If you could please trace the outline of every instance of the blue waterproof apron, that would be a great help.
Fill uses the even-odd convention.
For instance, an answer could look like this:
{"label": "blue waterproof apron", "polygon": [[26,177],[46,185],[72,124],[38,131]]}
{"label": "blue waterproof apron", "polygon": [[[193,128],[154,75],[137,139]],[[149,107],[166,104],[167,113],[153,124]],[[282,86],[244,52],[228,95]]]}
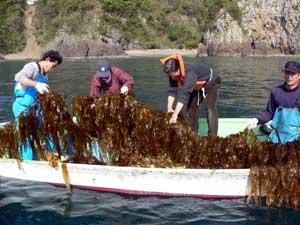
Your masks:
{"label": "blue waterproof apron", "polygon": [[[38,94],[37,88],[33,87],[25,87],[23,90],[21,84],[17,82],[15,86],[14,94],[16,98],[13,104],[12,110],[17,124],[17,130],[18,128],[18,119],[21,112],[25,115],[28,113],[29,107],[36,107],[37,105],[36,98]],[[31,147],[29,143],[29,140],[25,145],[21,143],[22,159],[25,160],[32,160],[33,158],[33,152]],[[34,80],[41,83],[45,83],[49,80],[47,75],[39,74]]]}
{"label": "blue waterproof apron", "polygon": [[283,144],[287,142],[292,142],[296,140],[300,140],[300,108],[286,108],[280,107],[276,109],[272,122],[273,131],[270,133],[269,138],[275,143],[279,143]]}

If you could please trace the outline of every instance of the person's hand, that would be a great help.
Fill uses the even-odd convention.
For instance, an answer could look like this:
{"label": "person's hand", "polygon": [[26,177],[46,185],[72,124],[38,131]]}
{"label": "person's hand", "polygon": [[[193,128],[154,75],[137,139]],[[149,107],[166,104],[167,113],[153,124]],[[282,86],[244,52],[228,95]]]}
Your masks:
{"label": "person's hand", "polygon": [[257,118],[253,118],[251,119],[247,122],[247,126],[245,127],[249,130],[252,129],[256,127],[258,123],[258,119]]}
{"label": "person's hand", "polygon": [[49,91],[49,86],[45,83],[43,83],[37,82],[35,86],[35,87],[40,94],[48,93]]}
{"label": "person's hand", "polygon": [[124,86],[121,87],[120,92],[122,94],[126,95],[128,92],[128,87],[124,85]]}
{"label": "person's hand", "polygon": [[170,124],[178,122],[177,121],[177,116],[178,118],[177,114],[173,113],[169,121]]}

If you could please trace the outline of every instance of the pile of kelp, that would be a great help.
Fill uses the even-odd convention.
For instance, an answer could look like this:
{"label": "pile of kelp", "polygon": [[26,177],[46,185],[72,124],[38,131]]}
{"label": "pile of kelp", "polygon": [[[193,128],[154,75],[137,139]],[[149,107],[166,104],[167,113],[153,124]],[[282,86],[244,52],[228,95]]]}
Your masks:
{"label": "pile of kelp", "polygon": [[[170,115],[153,109],[138,101],[132,94],[124,95],[117,94],[101,97],[96,99],[91,97],[76,97],[72,98],[71,113],[69,112],[62,96],[53,90],[48,94],[38,97],[38,108],[29,110],[26,115],[20,116],[19,123],[20,134],[17,133],[13,123],[0,130],[0,155],[20,159],[19,139],[22,143],[29,142],[34,151],[35,159],[54,161],[65,155],[69,162],[99,164],[107,164],[117,166],[134,166],[171,168],[176,167],[193,168],[230,169],[251,168],[251,176],[252,188],[249,200],[252,196],[258,204],[261,196],[266,196],[266,202],[267,206],[300,207],[300,142],[294,142],[281,145],[268,142],[260,142],[252,132],[245,131],[225,138],[215,137],[201,137],[195,134],[188,126],[182,117],[177,124],[168,124]],[[46,144],[50,139],[54,144],[54,153]]]}
{"label": "pile of kelp", "polygon": [[14,122],[12,122],[5,125],[5,128],[1,129],[0,130],[0,157],[11,158],[21,159],[21,154],[19,150],[19,141],[16,129],[16,126]]}

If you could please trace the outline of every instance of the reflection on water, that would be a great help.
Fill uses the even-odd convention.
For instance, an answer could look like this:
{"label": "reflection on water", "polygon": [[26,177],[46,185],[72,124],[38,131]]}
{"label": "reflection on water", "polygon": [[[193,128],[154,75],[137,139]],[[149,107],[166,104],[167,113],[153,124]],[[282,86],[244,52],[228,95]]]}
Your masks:
{"label": "reflection on water", "polygon": [[[299,224],[300,215],[299,210],[263,208],[258,208],[254,205],[246,206],[244,199],[234,200],[208,201],[196,198],[170,198],[148,197],[137,197],[75,189],[70,196],[65,189],[45,184],[8,179],[0,177],[0,224],[125,224]],[[271,88],[283,82],[282,67],[290,58],[268,57],[217,57],[199,58],[185,57],[188,61],[203,62],[213,66],[222,79],[222,87],[220,93],[219,109],[220,117],[251,117],[261,112],[265,109]],[[118,58],[110,59],[112,63],[122,68],[133,75],[135,79],[134,92],[139,100],[159,110],[166,110],[166,98],[167,78],[163,72],[158,57],[154,58]],[[64,94],[69,102],[72,96],[88,95],[90,86],[90,80],[96,69],[97,59],[67,60],[49,75],[49,83],[50,87]],[[1,61],[0,66],[0,121],[7,121],[12,119],[11,106],[13,99],[14,74],[20,70],[26,61]]]}

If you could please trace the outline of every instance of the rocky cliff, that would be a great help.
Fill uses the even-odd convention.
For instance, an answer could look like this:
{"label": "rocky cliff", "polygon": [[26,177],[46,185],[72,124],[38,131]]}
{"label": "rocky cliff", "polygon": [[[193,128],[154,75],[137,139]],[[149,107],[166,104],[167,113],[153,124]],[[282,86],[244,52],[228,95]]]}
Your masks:
{"label": "rocky cliff", "polygon": [[56,49],[65,57],[94,57],[123,55],[127,55],[120,45],[113,44],[101,39],[85,39],[72,35],[67,34],[61,35],[56,37],[55,41],[49,44],[48,43],[48,48]]}
{"label": "rocky cliff", "polygon": [[[164,49],[172,48],[183,49],[196,49],[198,44],[198,55],[212,56],[217,55],[236,55],[240,56],[253,55],[300,55],[300,45],[298,41],[300,35],[300,0],[209,0],[205,1],[193,0],[170,0],[162,2],[158,0],[146,1],[141,0],[133,1],[81,1],[71,0],[68,4],[63,0],[55,0],[55,5],[50,1],[38,1],[36,8],[32,5],[27,6],[12,14],[10,10],[6,10],[6,14],[14,18],[18,15],[23,20],[17,20],[24,31],[15,30],[15,35],[8,35],[2,30],[0,37],[0,51],[7,58],[38,58],[41,52],[51,48],[59,50],[64,57],[96,57],[116,55],[126,55],[125,50]],[[18,38],[22,33],[25,38],[21,45],[17,46]],[[12,27],[9,19],[3,22],[2,27]],[[5,0],[7,7],[12,0]],[[16,53],[8,55],[6,53]]]}
{"label": "rocky cliff", "polygon": [[240,0],[238,3],[243,10],[242,21],[239,23],[236,21],[226,13],[221,12],[219,17],[215,23],[213,28],[206,33],[204,43],[200,43],[198,47],[198,55],[258,55],[281,54],[300,54],[300,16],[299,12],[300,8],[300,0]]}

